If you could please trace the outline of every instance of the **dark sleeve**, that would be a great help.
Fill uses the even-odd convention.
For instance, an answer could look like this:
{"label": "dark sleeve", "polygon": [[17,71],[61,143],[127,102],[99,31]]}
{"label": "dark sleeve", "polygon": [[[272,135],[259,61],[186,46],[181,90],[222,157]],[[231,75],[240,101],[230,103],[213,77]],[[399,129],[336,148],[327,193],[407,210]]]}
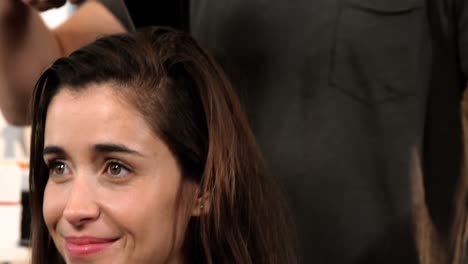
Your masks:
{"label": "dark sleeve", "polygon": [[468,4],[466,0],[458,0],[456,8],[457,12],[458,22],[457,33],[458,39],[459,57],[461,65],[461,69],[463,73],[466,82],[468,75]]}
{"label": "dark sleeve", "polygon": [[189,32],[189,0],[155,0],[149,1],[127,0],[99,0],[107,9],[111,11],[120,22],[124,25],[127,30],[132,31],[139,28],[149,26],[167,26]]}
{"label": "dark sleeve", "polygon": [[136,0],[99,0],[120,19],[126,20],[130,19],[131,22],[136,29],[149,26],[167,26],[181,30],[188,31],[189,29],[189,0],[146,0],[142,1]]}
{"label": "dark sleeve", "polygon": [[126,6],[126,5],[123,0],[98,0],[117,18],[128,31],[135,31],[135,26],[133,21]]}

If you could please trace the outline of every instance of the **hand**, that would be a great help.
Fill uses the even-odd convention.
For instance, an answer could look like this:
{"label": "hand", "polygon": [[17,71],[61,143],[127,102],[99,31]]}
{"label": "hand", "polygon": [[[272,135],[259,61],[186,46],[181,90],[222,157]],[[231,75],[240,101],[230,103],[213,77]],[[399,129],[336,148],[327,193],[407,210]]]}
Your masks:
{"label": "hand", "polygon": [[[40,11],[44,11],[53,8],[57,8],[62,6],[68,1],[66,0],[22,0],[24,3],[29,5]],[[69,2],[74,4],[79,3],[85,1],[83,0],[69,0]],[[2,0],[0,0],[0,1],[4,1]]]}

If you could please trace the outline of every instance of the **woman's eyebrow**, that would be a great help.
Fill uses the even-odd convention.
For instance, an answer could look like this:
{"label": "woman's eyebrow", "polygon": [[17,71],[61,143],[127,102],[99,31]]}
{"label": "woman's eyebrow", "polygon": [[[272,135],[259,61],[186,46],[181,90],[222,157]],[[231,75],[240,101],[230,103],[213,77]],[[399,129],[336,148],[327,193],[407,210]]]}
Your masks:
{"label": "woman's eyebrow", "polygon": [[111,143],[106,143],[104,144],[98,144],[94,145],[94,149],[96,152],[105,153],[119,152],[120,153],[134,154],[140,156],[144,156],[143,154],[139,152],[124,145]]}
{"label": "woman's eyebrow", "polygon": [[66,153],[64,149],[58,146],[50,145],[52,146],[48,146],[44,147],[43,152],[43,156],[50,154],[65,155],[65,153]]}

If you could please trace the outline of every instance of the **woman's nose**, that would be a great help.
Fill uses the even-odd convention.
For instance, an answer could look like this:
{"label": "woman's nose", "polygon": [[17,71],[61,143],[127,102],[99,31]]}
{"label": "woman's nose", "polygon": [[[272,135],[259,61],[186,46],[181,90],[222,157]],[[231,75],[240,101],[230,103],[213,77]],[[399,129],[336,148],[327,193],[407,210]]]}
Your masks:
{"label": "woman's nose", "polygon": [[86,224],[95,220],[99,217],[100,212],[99,207],[94,198],[92,187],[87,181],[81,180],[76,179],[73,184],[69,192],[63,214],[63,216],[68,222],[74,226],[78,227]]}

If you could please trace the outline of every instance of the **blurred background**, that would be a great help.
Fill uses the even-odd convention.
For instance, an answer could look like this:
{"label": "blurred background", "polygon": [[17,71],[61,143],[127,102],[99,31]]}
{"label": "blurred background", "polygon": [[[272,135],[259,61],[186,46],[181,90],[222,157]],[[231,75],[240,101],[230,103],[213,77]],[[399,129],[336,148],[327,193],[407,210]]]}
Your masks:
{"label": "blurred background", "polygon": [[[27,193],[28,191],[28,167],[30,136],[30,127],[17,127],[8,125],[0,112],[0,263],[28,263],[29,255],[27,247],[29,244],[29,206]],[[58,9],[49,10],[41,14],[44,21],[49,27],[56,27],[66,19],[74,11],[76,7],[70,4],[66,5]]]}

